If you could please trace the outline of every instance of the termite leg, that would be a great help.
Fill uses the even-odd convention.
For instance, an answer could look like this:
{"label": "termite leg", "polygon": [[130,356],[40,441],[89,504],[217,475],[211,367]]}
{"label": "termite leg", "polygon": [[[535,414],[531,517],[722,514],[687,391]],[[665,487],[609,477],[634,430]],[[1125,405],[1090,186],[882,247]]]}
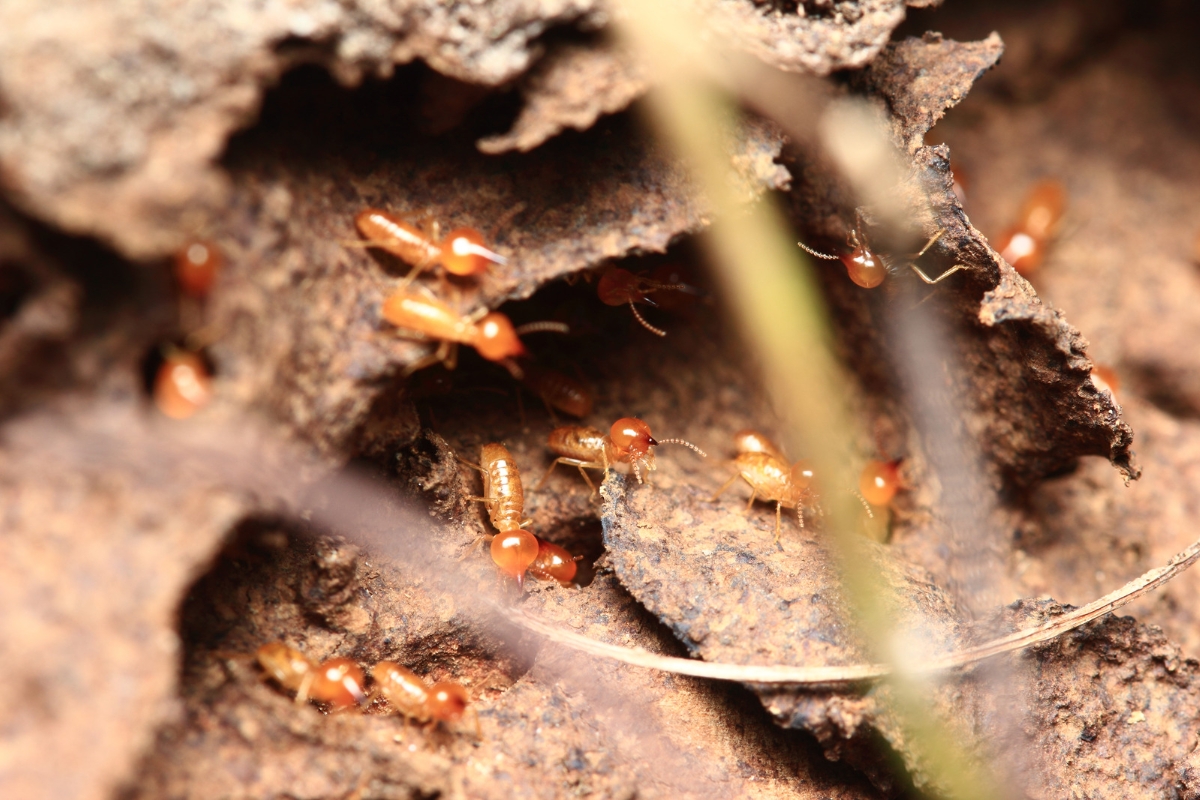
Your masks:
{"label": "termite leg", "polygon": [[295,699],[296,704],[303,705],[308,699],[308,693],[315,676],[315,668],[307,673],[303,678],[297,692]]}
{"label": "termite leg", "polygon": [[740,475],[740,473],[735,473],[710,497],[709,502],[716,502],[719,496],[725,492]]}
{"label": "termite leg", "polygon": [[585,467],[597,469],[604,468],[607,472],[607,464],[603,464],[564,457],[559,457],[554,460],[535,488],[535,491],[540,490],[552,472],[559,463],[576,466],[579,470],[581,475],[592,490],[593,496],[597,495],[598,491],[588,475],[584,470]]}
{"label": "termite leg", "polygon": [[456,360],[456,348],[452,347],[454,343],[444,340],[439,343],[435,352],[420,359],[406,367],[403,374],[406,378],[420,370],[440,362],[446,364],[448,369],[453,369],[453,365]]}
{"label": "termite leg", "polygon": [[915,264],[910,264],[910,266],[921,279],[928,285],[935,285],[954,273],[961,270],[967,269],[967,265],[957,264],[952,267],[934,280],[930,278]]}
{"label": "termite leg", "polygon": [[944,234],[946,230],[942,228],[929,239],[925,245],[913,258],[919,258],[925,254]]}
{"label": "termite leg", "polygon": [[425,258],[419,263],[413,266],[409,273],[397,287],[397,292],[404,292],[422,272],[434,264],[434,259],[430,258]]}
{"label": "termite leg", "polygon": [[757,490],[752,486],[752,491],[744,513],[748,514],[750,511],[755,500],[757,496]]}
{"label": "termite leg", "polygon": [[482,734],[478,711],[472,706],[471,708],[477,740],[482,740]]}
{"label": "termite leg", "polygon": [[778,501],[776,503],[776,522],[774,543],[779,543],[781,536],[781,515],[782,503]]}
{"label": "termite leg", "polygon": [[654,334],[661,337],[665,337],[667,332],[657,328],[648,323],[638,310],[633,301],[631,300],[629,304],[634,316],[641,325],[649,331]]}

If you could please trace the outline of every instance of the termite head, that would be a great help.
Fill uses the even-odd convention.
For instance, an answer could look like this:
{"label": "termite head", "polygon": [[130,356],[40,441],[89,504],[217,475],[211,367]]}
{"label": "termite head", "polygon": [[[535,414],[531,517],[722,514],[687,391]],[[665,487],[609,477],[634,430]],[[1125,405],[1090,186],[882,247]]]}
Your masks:
{"label": "termite head", "polygon": [[649,452],[650,447],[659,444],[651,435],[650,427],[642,420],[635,418],[621,418],[611,425],[609,437],[612,443],[620,455],[631,460],[644,458]]}
{"label": "termite head", "polygon": [[462,718],[469,702],[469,698],[465,689],[456,683],[448,682],[439,682],[430,687],[426,707],[429,714],[433,719],[449,722]]}
{"label": "termite head", "polygon": [[364,676],[360,667],[350,659],[338,657],[327,660],[318,667],[310,689],[310,697],[327,703],[336,708],[343,708],[363,703],[367,700],[364,688]]}
{"label": "termite head", "polygon": [[864,240],[860,240],[856,231],[851,229],[848,239],[848,244],[852,249],[850,253],[840,256],[841,260],[846,268],[849,276],[854,283],[864,288],[873,288],[879,286],[887,275],[886,265],[869,247]]}
{"label": "termite head", "polygon": [[190,296],[202,299],[208,296],[224,263],[223,256],[213,243],[202,241],[192,241],[177,252],[175,260],[175,273],[181,290]]}
{"label": "termite head", "polygon": [[565,585],[569,584],[575,577],[577,572],[577,562],[580,557],[574,557],[564,548],[555,544],[539,539],[539,553],[530,570],[537,577],[556,580]]}
{"label": "termite head", "polygon": [[502,265],[508,263],[506,259],[485,246],[485,240],[480,232],[471,228],[460,228],[450,232],[441,243],[441,263],[448,272],[457,275],[478,275],[487,272],[489,262]]}
{"label": "termite head", "polygon": [[537,537],[527,531],[518,528],[500,533],[493,538],[490,548],[491,555],[494,562],[501,571],[513,577],[522,587],[525,573],[537,558],[539,549]]}
{"label": "termite head", "polygon": [[620,268],[610,268],[600,277],[597,287],[597,293],[600,300],[607,305],[617,306],[635,302],[649,302],[642,287],[642,279],[627,270]]}
{"label": "termite head", "polygon": [[492,361],[500,361],[510,358],[525,355],[527,351],[518,336],[510,320],[502,313],[492,312],[480,319],[476,327],[476,336],[472,344],[483,357]]}
{"label": "termite head", "polygon": [[806,491],[811,490],[815,491],[815,473],[811,462],[805,459],[801,459],[791,467],[790,476],[792,484],[798,491]]}

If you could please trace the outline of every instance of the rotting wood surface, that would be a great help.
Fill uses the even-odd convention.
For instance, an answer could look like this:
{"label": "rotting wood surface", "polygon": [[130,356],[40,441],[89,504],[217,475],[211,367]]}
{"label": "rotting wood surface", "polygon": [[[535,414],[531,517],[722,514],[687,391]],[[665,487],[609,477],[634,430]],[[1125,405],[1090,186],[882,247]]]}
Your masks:
{"label": "rotting wood surface", "polygon": [[[485,557],[454,560],[483,531],[474,474],[456,463],[486,441],[507,441],[532,484],[548,460],[541,443],[553,422],[499,370],[467,358],[448,389],[423,373],[408,385],[397,376],[423,349],[390,336],[377,308],[404,268],[344,244],[358,208],[374,203],[494,231],[515,270],[490,276],[463,303],[502,304],[518,320],[569,315],[572,337],[535,340],[538,357],[599,389],[594,425],[636,412],[663,435],[693,439],[715,458],[662,450],[653,485],[633,492],[646,526],[680,502],[710,510],[700,498],[722,483],[733,430],[776,426],[713,296],[696,297],[688,311],[648,311],[670,334],[661,342],[633,324],[627,309],[598,307],[592,286],[555,280],[617,257],[636,269],[681,261],[708,287],[688,237],[707,223],[704,202],[631,115],[602,117],[642,90],[596,70],[610,88],[579,110],[589,79],[560,104],[531,68],[544,48],[547,68],[573,44],[540,36],[547,23],[604,24],[592,4],[453,6],[481,23],[448,46],[456,17],[408,9],[393,19],[344,3],[333,15],[239,16],[238,3],[214,5],[186,22],[133,3],[91,8],[73,24],[44,24],[41,5],[18,6],[0,39],[3,73],[0,367],[2,384],[5,608],[0,651],[14,665],[0,783],[15,796],[109,797],[216,796],[631,796],[878,797],[882,788],[930,780],[923,758],[893,724],[872,716],[876,693],[805,696],[802,713],[779,710],[818,735],[780,729],[747,690],[579,660],[481,621],[469,590],[446,588],[377,537],[364,547],[356,514],[310,526],[308,481],[361,455],[388,489],[436,511],[436,519],[396,512],[397,541],[430,541],[435,575],[456,575],[467,588],[495,581]],[[1067,49],[1038,48],[1039,25],[993,15],[1021,72],[941,122],[953,149],[923,146],[924,134],[998,56],[998,42],[902,37],[845,88],[886,101],[913,169],[916,226],[948,230],[925,266],[969,265],[920,306],[954,332],[959,428],[985,455],[989,515],[982,543],[961,541],[887,358],[886,305],[923,288],[909,272],[871,295],[849,284],[839,265],[818,265],[837,319],[841,353],[861,384],[862,456],[904,457],[909,484],[892,511],[895,570],[911,579],[927,568],[945,625],[961,628],[962,548],[985,551],[1005,600],[1042,593],[1082,603],[1158,561],[1194,530],[1188,307],[1191,231],[1177,243],[1169,231],[1189,226],[1191,143],[1151,101],[1137,131],[1173,133],[1150,180],[1128,129],[1113,143],[1063,125],[1100,130],[1127,107],[1103,102],[1113,84],[1127,104],[1157,95],[1169,25],[1132,31],[1113,3],[1092,14],[1066,2],[1044,12],[1070,33]],[[1008,695],[984,672],[947,689],[941,705],[990,722],[1020,708],[993,746],[1006,763],[1028,764],[1021,783],[1032,796],[1060,797],[1074,785],[1099,798],[1195,792],[1195,632],[1190,575],[1137,610],[1183,647],[1126,620],[1106,620],[1013,661]],[[605,554],[595,506],[578,476],[564,471],[528,500],[536,531],[587,556],[582,587],[534,586],[524,608],[601,640],[680,654],[672,607],[651,599],[693,584],[689,542],[632,572],[626,559],[650,559],[654,547]],[[467,681],[480,709],[482,741],[465,726],[425,731],[379,715],[326,717],[266,684],[246,656],[270,638],[301,645],[312,657],[399,658],[426,675]],[[1118,472],[1100,463],[1043,483],[1090,453],[1136,473],[1122,410],[1092,384],[1083,337],[991,252],[948,189],[961,158],[979,182],[965,207],[991,235],[1019,203],[1016,175],[1073,174],[1072,213],[1088,235],[1065,230],[1038,285],[1137,379],[1121,403],[1149,435],[1139,448],[1155,483],[1126,492]],[[62,233],[88,233],[139,257],[161,256],[188,234],[216,235],[231,263],[208,309],[216,329],[217,404],[189,424],[170,426],[143,399],[142,360],[158,340],[178,334],[176,299],[160,262],[131,263]],[[746,49],[764,53],[802,27],[808,55],[777,53],[768,63],[822,74],[871,61],[901,19],[900,4],[808,4],[803,18],[732,3]],[[781,138],[770,126],[750,126],[735,156],[748,191],[781,190],[804,239],[840,245],[855,204],[817,154],[794,148],[775,164]],[[730,568],[780,558],[819,532],[786,529],[783,554],[769,548],[773,509],[762,503],[740,518],[734,494],[720,504]],[[485,158],[474,145],[512,122],[512,100],[439,76],[490,84],[528,77],[523,98],[550,92],[525,154]],[[185,454],[208,445],[230,466],[249,450],[290,477],[198,472]],[[690,631],[719,622],[730,599],[715,586],[688,623]],[[882,735],[911,772],[898,775],[865,743],[870,730]],[[322,64],[286,74],[252,131],[228,141],[253,116],[266,88],[297,63]],[[863,767],[876,784],[823,760],[821,748]],[[1131,175],[1151,186],[1130,206],[1118,192]],[[1117,312],[1112,286],[1127,286],[1138,313]],[[389,82],[345,88],[417,57]],[[1195,91],[1188,71],[1168,82],[1178,98]],[[1085,140],[1087,157],[1113,166],[1096,173],[1071,146]],[[1049,612],[1055,607],[1026,605],[1004,622]],[[97,436],[124,448],[80,450]],[[1159,220],[1154,198],[1166,196],[1173,213]],[[1092,98],[1092,117],[1077,114],[1078,97]],[[1029,154],[1045,136],[1051,156]],[[861,19],[861,40],[841,35]]]}

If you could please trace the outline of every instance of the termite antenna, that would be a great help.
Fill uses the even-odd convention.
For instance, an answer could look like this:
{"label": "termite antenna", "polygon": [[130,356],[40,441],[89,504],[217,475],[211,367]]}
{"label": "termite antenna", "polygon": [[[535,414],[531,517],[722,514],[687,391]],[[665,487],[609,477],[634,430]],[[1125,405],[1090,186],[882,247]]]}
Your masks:
{"label": "termite antenna", "polygon": [[671,443],[686,446],[698,454],[702,457],[707,457],[707,453],[695,445],[685,440],[674,438],[667,439],[661,439],[657,440],[657,444],[661,445]]}
{"label": "termite antenna", "polygon": [[524,324],[515,328],[516,333],[521,337],[528,333],[547,332],[553,332],[566,335],[570,333],[570,327],[566,323],[555,321],[538,321]]}
{"label": "termite antenna", "polygon": [[642,326],[652,333],[660,337],[664,337],[667,336],[667,332],[657,328],[648,323],[638,310],[635,304],[631,301],[629,304],[634,316]]}
{"label": "termite antenna", "polygon": [[801,242],[797,242],[797,245],[812,256],[828,260],[840,260],[840,256],[825,254],[817,251],[809,247]]}
{"label": "termite antenna", "polygon": [[519,381],[523,380],[525,374],[524,371],[514,359],[510,358],[505,358],[498,362],[507,369],[515,380]]}

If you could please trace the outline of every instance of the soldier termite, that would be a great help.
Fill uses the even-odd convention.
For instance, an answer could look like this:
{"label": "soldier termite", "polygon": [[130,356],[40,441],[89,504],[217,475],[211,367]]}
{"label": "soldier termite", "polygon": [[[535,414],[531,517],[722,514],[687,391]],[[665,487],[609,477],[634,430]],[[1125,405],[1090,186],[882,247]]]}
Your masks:
{"label": "soldier termite", "polygon": [[[829,260],[841,260],[852,282],[861,287],[870,289],[879,286],[895,267],[893,259],[887,256],[876,254],[867,241],[861,215],[857,215],[857,225],[849,229],[847,236],[848,253],[837,255],[822,253],[801,242],[797,242],[798,246],[806,252],[818,258]],[[967,268],[964,264],[955,264],[936,278],[931,278],[913,262],[923,256],[944,234],[945,230],[941,229],[931,237],[919,251],[911,256],[908,265],[923,282],[930,285],[935,285],[956,272]]]}
{"label": "soldier termite", "polygon": [[692,288],[684,284],[665,284],[621,268],[610,268],[601,275],[597,287],[598,298],[606,305],[617,306],[628,304],[635,318],[644,328],[658,336],[665,337],[666,332],[648,323],[638,309],[636,304],[657,305],[648,296],[651,292],[669,290],[688,290]]}
{"label": "soldier termite", "polygon": [[641,468],[651,471],[655,469],[654,456],[650,448],[662,444],[678,444],[688,447],[703,457],[707,454],[692,443],[677,438],[656,440],[652,436],[649,426],[642,420],[635,418],[622,418],[613,423],[607,435],[589,426],[563,426],[552,430],[548,436],[547,446],[557,456],[539,483],[539,489],[559,463],[577,467],[595,497],[597,490],[584,469],[601,469],[606,471],[612,465],[623,463],[630,465],[639,483],[643,482]]}
{"label": "soldier termite", "polygon": [[506,265],[507,259],[485,246],[484,236],[472,227],[455,229],[438,241],[436,229],[432,237],[426,234],[417,226],[393,213],[369,207],[355,217],[356,228],[366,240],[366,246],[383,249],[410,265],[412,269],[400,287],[404,288],[426,269],[440,264],[446,272],[459,276],[478,275],[487,271],[489,264]]}

